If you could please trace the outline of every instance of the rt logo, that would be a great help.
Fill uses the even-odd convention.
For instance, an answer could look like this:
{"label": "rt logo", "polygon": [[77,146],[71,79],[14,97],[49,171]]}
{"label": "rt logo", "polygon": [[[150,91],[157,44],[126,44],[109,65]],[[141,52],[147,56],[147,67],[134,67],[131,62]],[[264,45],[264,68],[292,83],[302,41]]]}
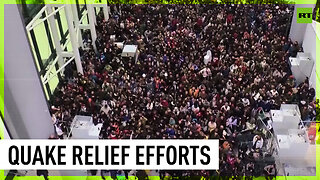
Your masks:
{"label": "rt logo", "polygon": [[297,23],[312,23],[312,10],[313,12],[312,8],[297,8]]}

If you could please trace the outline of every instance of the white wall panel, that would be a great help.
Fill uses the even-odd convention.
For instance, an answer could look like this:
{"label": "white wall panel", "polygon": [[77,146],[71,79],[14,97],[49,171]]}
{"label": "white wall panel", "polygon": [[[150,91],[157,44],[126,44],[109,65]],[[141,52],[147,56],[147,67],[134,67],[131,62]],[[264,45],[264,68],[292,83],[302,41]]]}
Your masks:
{"label": "white wall panel", "polygon": [[43,90],[34,61],[34,58],[31,52],[30,45],[26,33],[26,29],[19,12],[18,5],[4,5],[4,65],[4,103],[5,107],[4,118],[9,132],[12,132],[12,138],[41,139],[47,139],[54,131],[54,130]]}

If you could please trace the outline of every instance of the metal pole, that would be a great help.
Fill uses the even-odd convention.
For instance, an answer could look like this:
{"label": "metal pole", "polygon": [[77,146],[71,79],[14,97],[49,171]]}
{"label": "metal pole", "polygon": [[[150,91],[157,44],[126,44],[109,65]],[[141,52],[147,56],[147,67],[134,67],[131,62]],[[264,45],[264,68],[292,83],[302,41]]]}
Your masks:
{"label": "metal pole", "polygon": [[[62,55],[62,50],[60,42],[60,40],[54,16],[50,16],[48,19],[49,21],[52,34],[54,44],[56,49],[58,60],[59,67],[62,67],[64,63],[64,61]],[[45,5],[48,6],[47,9],[48,14],[51,14],[53,10],[51,5]]]}
{"label": "metal pole", "polygon": [[67,20],[68,27],[70,36],[70,38],[72,45],[74,55],[75,59],[75,61],[78,73],[84,74],[83,73],[83,68],[81,62],[80,55],[78,47],[79,47],[76,36],[76,33],[73,24],[73,19],[72,15],[71,4],[67,4],[65,8],[65,12]]}
{"label": "metal pole", "polygon": [[94,8],[92,4],[87,4],[87,10],[89,18],[89,23],[91,35],[92,40],[92,44],[95,52],[97,53],[96,42],[95,44],[97,37],[95,26],[95,20],[96,16],[95,18]]}

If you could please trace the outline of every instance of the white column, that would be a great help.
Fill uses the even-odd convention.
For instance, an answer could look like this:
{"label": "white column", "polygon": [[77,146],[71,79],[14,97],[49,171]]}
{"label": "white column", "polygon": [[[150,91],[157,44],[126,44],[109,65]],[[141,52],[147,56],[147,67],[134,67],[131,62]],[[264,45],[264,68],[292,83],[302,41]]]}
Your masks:
{"label": "white column", "polygon": [[95,20],[96,18],[93,5],[91,4],[87,4],[87,10],[89,18],[89,23],[91,35],[93,48],[94,48],[95,52],[97,52],[96,44],[95,44],[97,37],[95,25]]}
{"label": "white column", "polygon": [[25,25],[21,18],[18,5],[14,4],[5,4],[4,7],[4,54],[4,78],[2,81],[4,85],[4,120],[7,126],[7,130],[11,134],[13,139],[47,139],[50,135],[54,133],[54,128],[49,111],[42,84],[37,70],[27,34]]}
{"label": "white column", "polygon": [[[62,50],[59,36],[54,16],[50,16],[48,19],[48,20],[50,24],[51,33],[53,38],[54,46],[55,44],[56,52],[58,57],[58,61],[59,67],[62,67],[64,63],[64,61],[62,55]],[[46,5],[47,7],[47,14],[51,14],[53,12],[52,8],[54,7],[50,5]]]}
{"label": "white column", "polygon": [[66,4],[65,8],[65,12],[67,20],[68,28],[70,36],[71,44],[72,42],[73,53],[75,57],[75,61],[78,73],[79,73],[83,74],[83,70],[81,62],[79,50],[78,48],[79,46],[77,41],[75,29],[73,23],[73,17],[72,13],[71,4]]}
{"label": "white column", "polygon": [[294,41],[299,41],[297,42],[301,45],[303,41],[304,35],[306,30],[307,24],[301,23],[297,23],[297,8],[315,8],[315,4],[295,4],[294,12],[293,15],[291,24],[289,37]]}
{"label": "white column", "polygon": [[80,22],[78,16],[78,14],[76,4],[72,4],[71,6],[72,6],[73,17],[75,25],[75,27],[77,31],[77,35],[79,46],[82,46],[80,47],[84,48],[82,37],[80,27],[79,29]]}
{"label": "white column", "polygon": [[106,21],[109,19],[109,8],[107,4],[103,4],[103,9],[104,17]]}

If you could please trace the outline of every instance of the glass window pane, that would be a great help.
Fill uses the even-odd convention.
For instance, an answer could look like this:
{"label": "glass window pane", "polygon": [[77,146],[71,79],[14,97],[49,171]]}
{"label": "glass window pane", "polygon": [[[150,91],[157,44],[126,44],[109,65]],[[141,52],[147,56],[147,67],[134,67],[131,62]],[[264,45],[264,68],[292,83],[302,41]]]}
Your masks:
{"label": "glass window pane", "polygon": [[[55,77],[51,78],[49,82],[48,81],[50,89],[52,95],[57,86],[59,82],[59,80],[58,76],[53,76]],[[54,66],[54,69],[53,67],[50,73],[51,74],[56,74],[57,70]]]}
{"label": "glass window pane", "polygon": [[65,13],[65,9],[64,8],[59,11],[60,15],[61,22],[63,30],[63,34],[65,34],[67,32],[68,28],[67,20],[66,17]]}
{"label": "glass window pane", "polygon": [[33,54],[35,62],[36,65],[39,72],[41,71],[41,70],[38,59],[37,58],[36,51],[35,53],[34,45],[32,41],[30,33],[28,33],[28,37],[30,44],[31,50]]}
{"label": "glass window pane", "polygon": [[88,19],[88,15],[86,14],[82,22],[82,23],[86,25],[87,24],[89,24]]}
{"label": "glass window pane", "polygon": [[[41,23],[38,25],[33,29],[34,31],[37,43],[39,49],[43,64],[45,64],[51,54],[51,51],[48,38],[46,33],[46,29],[45,28],[44,23]],[[36,23],[42,20],[38,19],[36,22]]]}
{"label": "glass window pane", "polygon": [[[42,83],[45,94],[45,95],[48,101],[50,99],[47,89],[45,85],[45,84]],[[41,82],[43,82],[43,76],[40,76]]]}
{"label": "glass window pane", "polygon": [[[67,51],[73,51],[72,45],[71,41],[68,41],[67,47]],[[68,35],[68,38],[70,38],[70,35]]]}
{"label": "glass window pane", "polygon": [[22,4],[22,13],[24,17],[25,23],[28,24],[38,13],[44,6],[44,0],[17,0],[17,1],[18,4]]}

